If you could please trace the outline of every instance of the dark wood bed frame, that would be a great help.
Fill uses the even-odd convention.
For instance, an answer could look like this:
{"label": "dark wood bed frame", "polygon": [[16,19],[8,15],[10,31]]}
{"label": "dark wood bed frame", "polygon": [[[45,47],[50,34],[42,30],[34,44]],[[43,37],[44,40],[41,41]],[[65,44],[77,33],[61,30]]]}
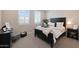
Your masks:
{"label": "dark wood bed frame", "polygon": [[[53,48],[54,42],[53,38],[53,34],[51,33],[48,34],[48,38],[41,30],[35,29],[35,36],[36,36],[46,42],[52,47],[50,48]],[[56,23],[59,22],[64,22],[63,26],[66,28],[66,17],[61,17],[59,18],[50,18],[50,21],[53,23],[55,23],[55,27],[56,27]],[[61,37],[64,33],[60,36]],[[57,39],[58,39],[58,38],[57,37]]]}

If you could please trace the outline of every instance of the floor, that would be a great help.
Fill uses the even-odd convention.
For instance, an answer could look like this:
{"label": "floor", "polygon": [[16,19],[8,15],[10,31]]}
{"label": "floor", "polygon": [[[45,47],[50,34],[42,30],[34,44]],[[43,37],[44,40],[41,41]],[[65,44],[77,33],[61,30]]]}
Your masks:
{"label": "floor", "polygon": [[[14,43],[13,42],[12,48],[50,48],[50,46],[46,43],[40,39],[36,37],[33,36],[33,35],[29,35],[25,37],[18,40]],[[65,37],[63,37],[58,40],[57,41],[55,45],[54,44],[54,48],[79,48],[79,41],[77,40]]]}
{"label": "floor", "polygon": [[63,37],[59,39],[54,46],[54,48],[79,48],[79,40],[77,40],[65,37]]}
{"label": "floor", "polygon": [[33,34],[29,34],[31,35],[28,35],[25,37],[18,40],[14,43],[13,42],[12,48],[50,48],[50,46],[45,42],[41,40],[36,37],[33,36]]}

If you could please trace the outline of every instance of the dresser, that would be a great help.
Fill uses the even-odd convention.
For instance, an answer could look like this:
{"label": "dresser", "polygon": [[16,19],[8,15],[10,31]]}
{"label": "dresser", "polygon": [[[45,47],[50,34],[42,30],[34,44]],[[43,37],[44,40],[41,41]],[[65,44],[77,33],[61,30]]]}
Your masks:
{"label": "dresser", "polygon": [[0,31],[0,48],[10,48],[11,44],[11,32],[7,31],[8,32],[4,32]]}

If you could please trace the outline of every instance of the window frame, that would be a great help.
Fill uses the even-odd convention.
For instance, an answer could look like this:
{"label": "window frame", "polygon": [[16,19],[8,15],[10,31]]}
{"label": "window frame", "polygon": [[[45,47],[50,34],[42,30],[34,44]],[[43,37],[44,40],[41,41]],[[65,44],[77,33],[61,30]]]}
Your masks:
{"label": "window frame", "polygon": [[[18,13],[19,25],[26,25],[30,23],[30,11],[28,10],[19,10]],[[28,11],[27,15],[28,13],[28,16],[20,16],[22,15],[19,13],[23,11]],[[24,18],[28,17],[28,21]],[[25,19],[21,19],[21,17],[22,17]],[[23,23],[22,24],[22,22],[23,22]]]}

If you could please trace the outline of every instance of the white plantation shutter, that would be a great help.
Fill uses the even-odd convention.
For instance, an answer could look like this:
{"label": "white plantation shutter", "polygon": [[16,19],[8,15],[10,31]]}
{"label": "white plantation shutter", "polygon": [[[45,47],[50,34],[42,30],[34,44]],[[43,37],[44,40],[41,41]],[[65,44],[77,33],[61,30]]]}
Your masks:
{"label": "white plantation shutter", "polygon": [[19,13],[19,24],[24,25],[25,24],[29,24],[29,15],[30,17],[29,12],[28,10],[20,10]]}
{"label": "white plantation shutter", "polygon": [[39,24],[41,21],[41,12],[40,11],[36,11],[35,10],[34,15],[35,24]]}

